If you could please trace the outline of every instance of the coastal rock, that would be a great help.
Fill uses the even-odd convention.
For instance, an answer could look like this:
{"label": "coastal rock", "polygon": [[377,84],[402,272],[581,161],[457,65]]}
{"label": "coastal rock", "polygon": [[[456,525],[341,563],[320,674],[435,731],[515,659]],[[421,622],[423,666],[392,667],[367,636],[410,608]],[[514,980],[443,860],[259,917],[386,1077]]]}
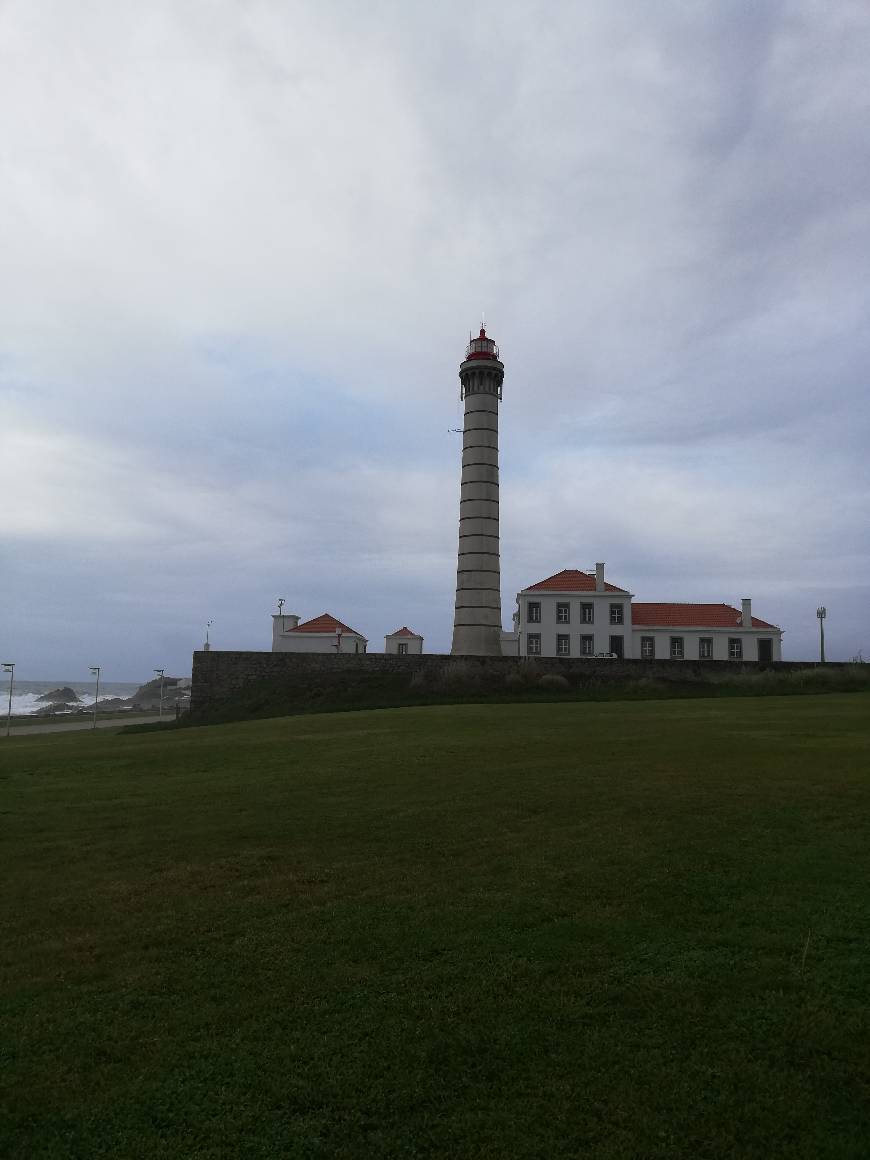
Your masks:
{"label": "coastal rock", "polygon": [[[158,708],[160,701],[160,678],[158,677],[142,685],[132,696],[127,699],[127,703],[137,708]],[[164,681],[163,696],[164,708],[172,706],[185,695],[176,688],[183,678],[165,676]]]}
{"label": "coastal rock", "polygon": [[48,692],[37,697],[36,700],[54,705],[68,705],[79,703],[80,699],[72,688],[66,686]]}
{"label": "coastal rock", "polygon": [[[111,711],[129,708],[130,707],[127,700],[123,698],[114,697],[112,698],[101,698],[97,706],[98,712]],[[93,711],[93,705],[89,705],[78,709],[79,714],[91,714]]]}
{"label": "coastal rock", "polygon": [[[156,697],[159,699],[160,691],[160,678],[157,677],[141,686],[129,699],[131,701],[141,702]],[[164,695],[177,684],[180,678],[165,676],[163,680],[164,686]]]}

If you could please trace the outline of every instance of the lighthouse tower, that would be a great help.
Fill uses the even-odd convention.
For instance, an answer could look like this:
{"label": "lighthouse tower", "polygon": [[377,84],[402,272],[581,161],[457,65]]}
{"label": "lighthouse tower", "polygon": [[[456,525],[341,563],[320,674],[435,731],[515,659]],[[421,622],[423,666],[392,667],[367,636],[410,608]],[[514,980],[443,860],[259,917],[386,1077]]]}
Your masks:
{"label": "lighthouse tower", "polygon": [[457,580],[452,656],[501,656],[501,618],[499,528],[498,409],[502,394],[504,371],[497,346],[481,326],[479,336],[470,341],[459,372],[464,409],[462,465]]}

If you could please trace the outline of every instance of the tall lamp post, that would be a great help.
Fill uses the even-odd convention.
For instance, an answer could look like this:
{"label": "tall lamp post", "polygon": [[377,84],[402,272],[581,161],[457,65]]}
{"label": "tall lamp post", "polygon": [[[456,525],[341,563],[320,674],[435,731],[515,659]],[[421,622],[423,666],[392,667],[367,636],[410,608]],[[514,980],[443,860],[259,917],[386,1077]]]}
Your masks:
{"label": "tall lamp post", "polygon": [[11,715],[15,662],[2,662],[3,671],[10,673],[7,720],[6,735],[9,738],[11,725]]}
{"label": "tall lamp post", "polygon": [[96,685],[95,698],[93,710],[93,723],[92,728],[96,730],[97,718],[97,708],[99,693],[101,666],[90,666],[90,670],[91,674],[96,676]]}
{"label": "tall lamp post", "polygon": [[160,692],[159,715],[159,722],[162,723],[163,715],[164,693],[164,669],[154,669],[154,673],[160,677]]}
{"label": "tall lamp post", "polygon": [[824,623],[826,616],[826,607],[821,606],[817,608],[816,614],[819,621],[820,631],[820,659],[821,663],[825,663]]}

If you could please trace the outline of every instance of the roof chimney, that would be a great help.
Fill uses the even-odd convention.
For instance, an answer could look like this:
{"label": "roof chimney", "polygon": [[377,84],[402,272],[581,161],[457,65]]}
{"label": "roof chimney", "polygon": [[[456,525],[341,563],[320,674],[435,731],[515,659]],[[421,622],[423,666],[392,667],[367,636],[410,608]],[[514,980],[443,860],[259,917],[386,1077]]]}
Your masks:
{"label": "roof chimney", "polygon": [[605,562],[597,562],[595,566],[596,579],[595,586],[595,592],[605,592],[605,580],[604,576],[605,570]]}
{"label": "roof chimney", "polygon": [[742,598],[742,608],[741,623],[744,628],[752,628],[751,598]]}
{"label": "roof chimney", "polygon": [[273,651],[275,651],[275,644],[285,632],[295,629],[299,625],[300,616],[297,614],[284,614],[283,612],[278,614],[272,614],[273,626],[272,640],[273,642]]}

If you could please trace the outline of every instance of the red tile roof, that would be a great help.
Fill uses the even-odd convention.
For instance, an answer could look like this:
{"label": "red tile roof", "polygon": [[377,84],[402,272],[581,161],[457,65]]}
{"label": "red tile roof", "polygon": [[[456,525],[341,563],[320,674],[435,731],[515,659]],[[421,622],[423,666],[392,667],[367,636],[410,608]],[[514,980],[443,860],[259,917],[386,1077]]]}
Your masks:
{"label": "red tile roof", "polygon": [[[535,591],[546,590],[567,592],[572,591],[585,591],[594,592],[596,579],[595,575],[580,570],[566,569],[523,590],[524,591]],[[605,591],[614,593],[627,594],[627,590],[617,587],[605,581]]]}
{"label": "red tile roof", "polygon": [[[712,604],[674,603],[644,603],[632,602],[632,627],[649,626],[719,628],[741,628],[742,613],[737,609],[724,603]],[[777,626],[752,616],[752,628],[773,629],[778,630]]]}
{"label": "red tile roof", "polygon": [[336,634],[339,630],[343,633],[355,635],[365,639],[360,633],[339,621],[332,614],[324,613],[314,619],[304,622],[289,630],[291,632],[298,632],[328,634]]}
{"label": "red tile roof", "polygon": [[415,633],[406,626],[404,626],[387,635],[394,636],[408,636],[422,639],[419,634]]}

